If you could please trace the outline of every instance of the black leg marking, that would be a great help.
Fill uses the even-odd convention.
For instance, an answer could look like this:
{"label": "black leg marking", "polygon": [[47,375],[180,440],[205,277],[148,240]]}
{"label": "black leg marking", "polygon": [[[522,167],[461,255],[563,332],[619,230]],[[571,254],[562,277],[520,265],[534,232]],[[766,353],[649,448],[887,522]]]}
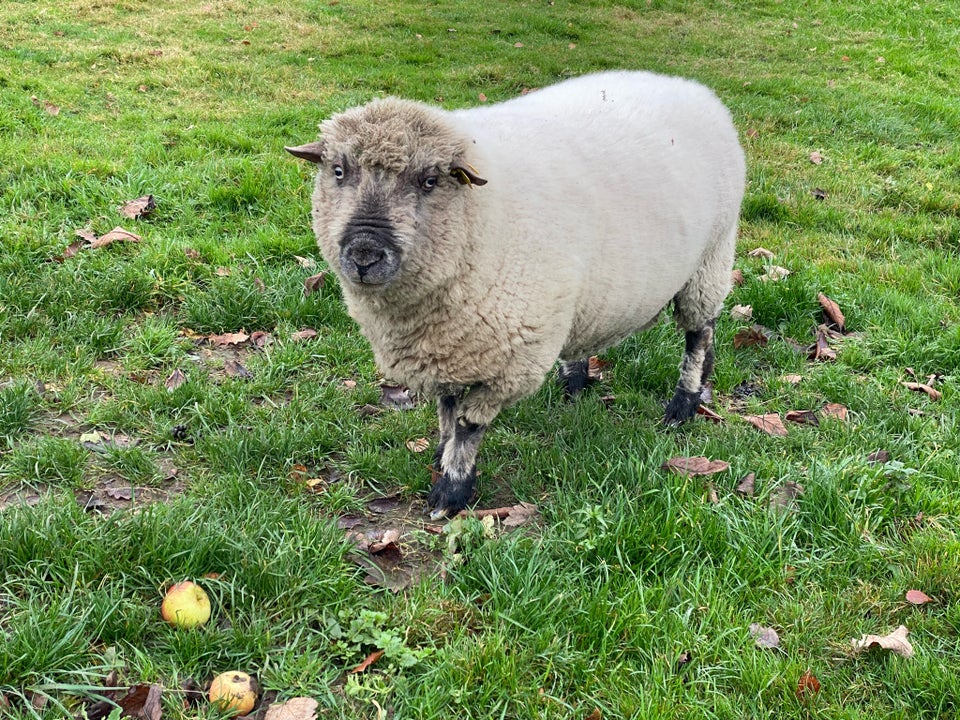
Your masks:
{"label": "black leg marking", "polygon": [[445,444],[441,461],[443,473],[433,486],[428,496],[427,503],[431,518],[438,519],[446,516],[451,517],[467,506],[473,496],[476,480],[476,455],[487,426],[457,421],[454,434]]}
{"label": "black leg marking", "polygon": [[567,398],[572,400],[585,388],[589,381],[589,359],[582,359],[580,360],[562,363],[558,371],[558,379],[560,384],[563,388]]}
{"label": "black leg marking", "polygon": [[666,424],[679,424],[694,416],[700,403],[702,388],[712,372],[714,363],[713,343],[715,320],[712,320],[699,330],[688,330],[685,335],[685,350],[680,372],[680,378],[674,395],[667,406],[664,420]]}

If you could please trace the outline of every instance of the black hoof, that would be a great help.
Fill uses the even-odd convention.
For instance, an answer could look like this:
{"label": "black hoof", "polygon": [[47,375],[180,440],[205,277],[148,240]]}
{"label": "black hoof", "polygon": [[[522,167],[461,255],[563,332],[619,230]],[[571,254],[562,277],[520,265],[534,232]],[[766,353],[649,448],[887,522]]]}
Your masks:
{"label": "black hoof", "polygon": [[473,497],[476,478],[476,471],[474,467],[466,478],[458,482],[451,480],[448,474],[444,473],[432,487],[427,499],[427,511],[432,519],[439,519],[445,517],[452,517],[464,509]]}
{"label": "black hoof", "polygon": [[558,375],[558,381],[563,389],[568,400],[574,400],[586,387],[590,383],[589,370],[589,360],[584,359],[579,361],[564,364],[559,368]]}
{"label": "black hoof", "polygon": [[674,396],[667,406],[664,419],[664,424],[671,425],[679,425],[695,415],[701,401],[701,394],[678,389]]}

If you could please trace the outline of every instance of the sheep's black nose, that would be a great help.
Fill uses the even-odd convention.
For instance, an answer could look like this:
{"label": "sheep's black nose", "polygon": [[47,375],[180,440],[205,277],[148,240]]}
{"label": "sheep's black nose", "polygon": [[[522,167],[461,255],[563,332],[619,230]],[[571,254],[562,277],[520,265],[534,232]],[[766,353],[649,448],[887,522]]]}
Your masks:
{"label": "sheep's black nose", "polygon": [[358,251],[352,253],[350,258],[356,267],[358,275],[362,278],[378,263],[384,260],[386,254],[382,248],[371,248]]}

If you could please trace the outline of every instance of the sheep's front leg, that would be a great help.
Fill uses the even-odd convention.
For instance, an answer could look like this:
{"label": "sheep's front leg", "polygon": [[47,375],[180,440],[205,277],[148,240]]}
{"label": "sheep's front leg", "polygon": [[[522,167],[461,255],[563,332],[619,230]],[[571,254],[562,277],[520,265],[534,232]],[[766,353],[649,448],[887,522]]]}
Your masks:
{"label": "sheep's front leg", "polygon": [[456,423],[457,396],[451,395],[443,395],[438,398],[439,441],[432,463],[433,470],[437,473],[443,473],[443,454],[448,441],[454,436]]}
{"label": "sheep's front leg", "polygon": [[585,358],[580,360],[564,362],[561,365],[558,372],[559,382],[563,388],[567,398],[572,400],[585,388],[589,381],[589,359]]}
{"label": "sheep's front leg", "polygon": [[680,378],[674,395],[666,409],[664,422],[668,424],[679,424],[695,415],[701,401],[702,388],[712,374],[714,363],[714,332],[715,320],[712,320],[699,330],[688,330],[685,335],[685,350],[680,371]]}

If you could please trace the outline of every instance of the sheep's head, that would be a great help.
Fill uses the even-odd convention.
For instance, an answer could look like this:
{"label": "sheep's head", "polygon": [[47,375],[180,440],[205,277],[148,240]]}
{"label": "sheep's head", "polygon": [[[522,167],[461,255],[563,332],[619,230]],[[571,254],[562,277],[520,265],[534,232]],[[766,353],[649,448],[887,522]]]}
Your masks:
{"label": "sheep's head", "polygon": [[381,293],[392,287],[402,287],[405,297],[411,298],[411,288],[426,289],[443,281],[445,274],[458,270],[447,258],[461,234],[465,196],[471,186],[487,183],[465,159],[468,141],[453,129],[440,111],[418,103],[388,98],[337,115],[321,124],[321,141],[288,149],[294,155],[320,165],[313,200],[314,227],[322,253],[341,277],[347,291]]}

